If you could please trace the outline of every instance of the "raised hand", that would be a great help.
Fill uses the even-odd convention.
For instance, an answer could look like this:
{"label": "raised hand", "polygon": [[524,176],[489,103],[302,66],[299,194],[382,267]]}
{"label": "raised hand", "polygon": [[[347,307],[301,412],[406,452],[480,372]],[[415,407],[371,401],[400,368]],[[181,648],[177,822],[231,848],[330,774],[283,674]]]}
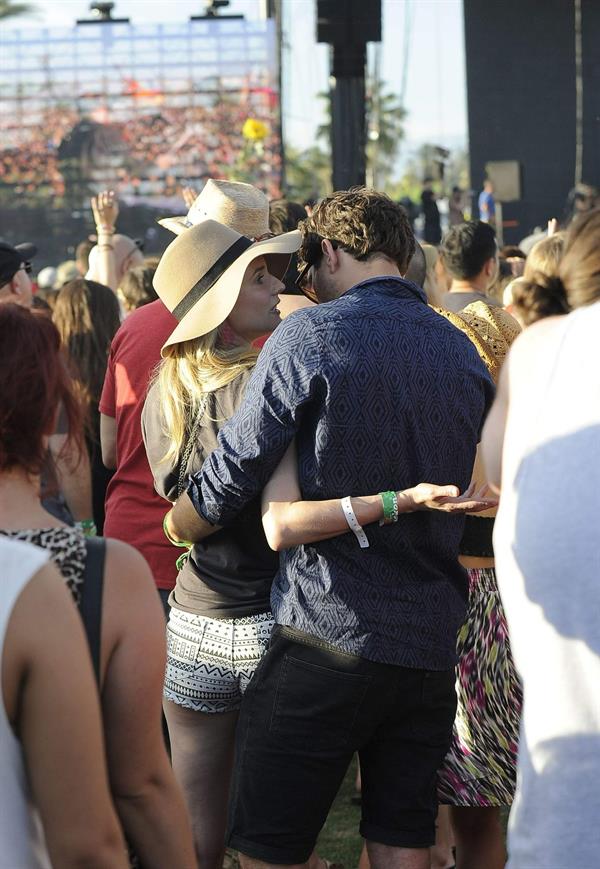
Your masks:
{"label": "raised hand", "polygon": [[198,195],[197,191],[193,187],[189,186],[181,187],[181,191],[185,204],[188,209],[191,208]]}
{"label": "raised hand", "polygon": [[91,198],[91,206],[96,226],[98,230],[113,231],[119,211],[118,203],[113,190],[106,190],[100,192],[97,196]]}

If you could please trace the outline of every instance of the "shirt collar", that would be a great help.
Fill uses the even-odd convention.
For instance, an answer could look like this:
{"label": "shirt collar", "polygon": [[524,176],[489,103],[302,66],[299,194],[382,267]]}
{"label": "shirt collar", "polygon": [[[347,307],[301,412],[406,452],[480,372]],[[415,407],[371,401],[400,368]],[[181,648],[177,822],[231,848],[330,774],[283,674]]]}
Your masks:
{"label": "shirt collar", "polygon": [[386,276],[378,276],[364,280],[350,288],[340,298],[360,292],[368,286],[372,292],[376,290],[383,295],[393,295],[403,297],[409,297],[413,296],[424,303],[428,304],[427,298],[424,290],[414,283],[403,278],[391,275]]}

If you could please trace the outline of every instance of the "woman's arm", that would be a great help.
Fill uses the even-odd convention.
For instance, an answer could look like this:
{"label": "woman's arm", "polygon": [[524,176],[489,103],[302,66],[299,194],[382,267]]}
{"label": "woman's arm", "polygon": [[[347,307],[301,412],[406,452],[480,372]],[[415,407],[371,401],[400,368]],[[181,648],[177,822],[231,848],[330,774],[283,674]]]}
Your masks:
{"label": "woman's arm", "polygon": [[80,452],[74,445],[69,442],[69,434],[56,433],[49,437],[49,449],[54,463],[58,486],[63,495],[74,521],[90,520],[93,516],[91,470],[88,454],[85,446]]}
{"label": "woman's arm", "polygon": [[162,695],[166,656],[164,615],[150,571],[143,557],[129,545],[111,539],[107,548],[102,633],[103,665],[102,702],[110,783],[117,810],[126,834],[146,869],[194,869],[196,862],[189,818],[166,752],[162,730]]}
{"label": "woman's arm", "polygon": [[490,410],[483,429],[480,450],[486,477],[491,488],[496,492],[500,492],[502,472],[502,457],[509,401],[509,367],[511,355],[510,353],[501,370],[494,402]]}
{"label": "woman's arm", "polygon": [[116,439],[116,418],[100,413],[100,435],[102,458],[103,463],[105,467],[111,470],[117,468]]}
{"label": "woman's arm", "polygon": [[80,618],[63,580],[53,566],[47,565],[26,586],[14,607],[6,634],[2,665],[2,678],[6,710],[23,748],[34,803],[39,810],[52,865],[66,869],[127,869],[125,846],[109,793],[98,699],[89,653]]}
{"label": "woman's arm", "polygon": [[91,206],[96,227],[97,237],[97,252],[95,273],[89,277],[109,287],[116,293],[119,282],[119,277],[117,273],[116,260],[113,244],[113,238],[115,231],[115,225],[118,214],[118,204],[113,191],[106,190],[99,193],[97,197],[91,197]]}
{"label": "woman's arm", "polygon": [[[262,501],[263,525],[269,546],[276,551],[302,544],[318,542],[350,532],[339,499],[312,501],[302,501],[298,482],[296,449],[293,442],[263,492]],[[460,513],[481,511],[495,505],[495,499],[485,497],[485,489],[475,492],[472,486],[461,496],[457,487],[452,485],[444,486],[422,483],[415,487],[396,492],[399,514],[421,510],[437,510]],[[379,493],[351,498],[351,504],[359,524],[365,526],[383,518],[383,504]]]}

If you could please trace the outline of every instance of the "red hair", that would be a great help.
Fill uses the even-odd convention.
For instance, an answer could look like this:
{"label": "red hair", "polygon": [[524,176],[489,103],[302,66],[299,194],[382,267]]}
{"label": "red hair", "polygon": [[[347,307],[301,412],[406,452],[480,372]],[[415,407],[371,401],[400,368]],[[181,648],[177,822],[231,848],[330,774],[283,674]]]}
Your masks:
{"label": "red hair", "polygon": [[5,303],[0,305],[0,472],[17,466],[33,474],[39,473],[45,463],[47,447],[44,438],[54,433],[59,406],[66,417],[69,436],[67,442],[76,446],[80,453],[83,448],[81,411],[72,391],[71,380],[60,352],[60,337],[56,328],[47,316],[37,314],[17,305]]}

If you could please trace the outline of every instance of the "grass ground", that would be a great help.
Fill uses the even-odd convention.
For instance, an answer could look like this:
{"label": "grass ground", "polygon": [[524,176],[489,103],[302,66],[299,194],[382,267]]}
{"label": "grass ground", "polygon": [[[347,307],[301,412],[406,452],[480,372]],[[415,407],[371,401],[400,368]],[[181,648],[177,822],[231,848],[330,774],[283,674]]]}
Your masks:
{"label": "grass ground", "polygon": [[317,849],[319,854],[332,862],[341,863],[348,869],[356,869],[362,847],[362,839],[359,834],[358,830],[360,819],[360,807],[352,804],[351,799],[355,792],[356,760],[351,765],[342,785],[319,838]]}
{"label": "grass ground", "polygon": [[[346,869],[356,869],[362,848],[363,841],[359,834],[358,830],[360,819],[360,807],[351,803],[351,799],[355,792],[356,764],[356,758],[351,765],[340,789],[318,841],[317,848],[319,855],[335,863],[342,863]],[[505,832],[508,819],[508,809],[502,809],[502,821]],[[226,863],[227,869],[237,869],[238,865],[237,860]]]}
{"label": "grass ground", "polygon": [[[358,832],[360,817],[360,807],[351,803],[351,798],[355,792],[356,758],[350,767],[319,838],[317,850],[320,855],[333,862],[342,863],[346,869],[356,869],[361,851],[363,842]],[[506,835],[509,811],[507,807],[501,810],[503,828]]]}

